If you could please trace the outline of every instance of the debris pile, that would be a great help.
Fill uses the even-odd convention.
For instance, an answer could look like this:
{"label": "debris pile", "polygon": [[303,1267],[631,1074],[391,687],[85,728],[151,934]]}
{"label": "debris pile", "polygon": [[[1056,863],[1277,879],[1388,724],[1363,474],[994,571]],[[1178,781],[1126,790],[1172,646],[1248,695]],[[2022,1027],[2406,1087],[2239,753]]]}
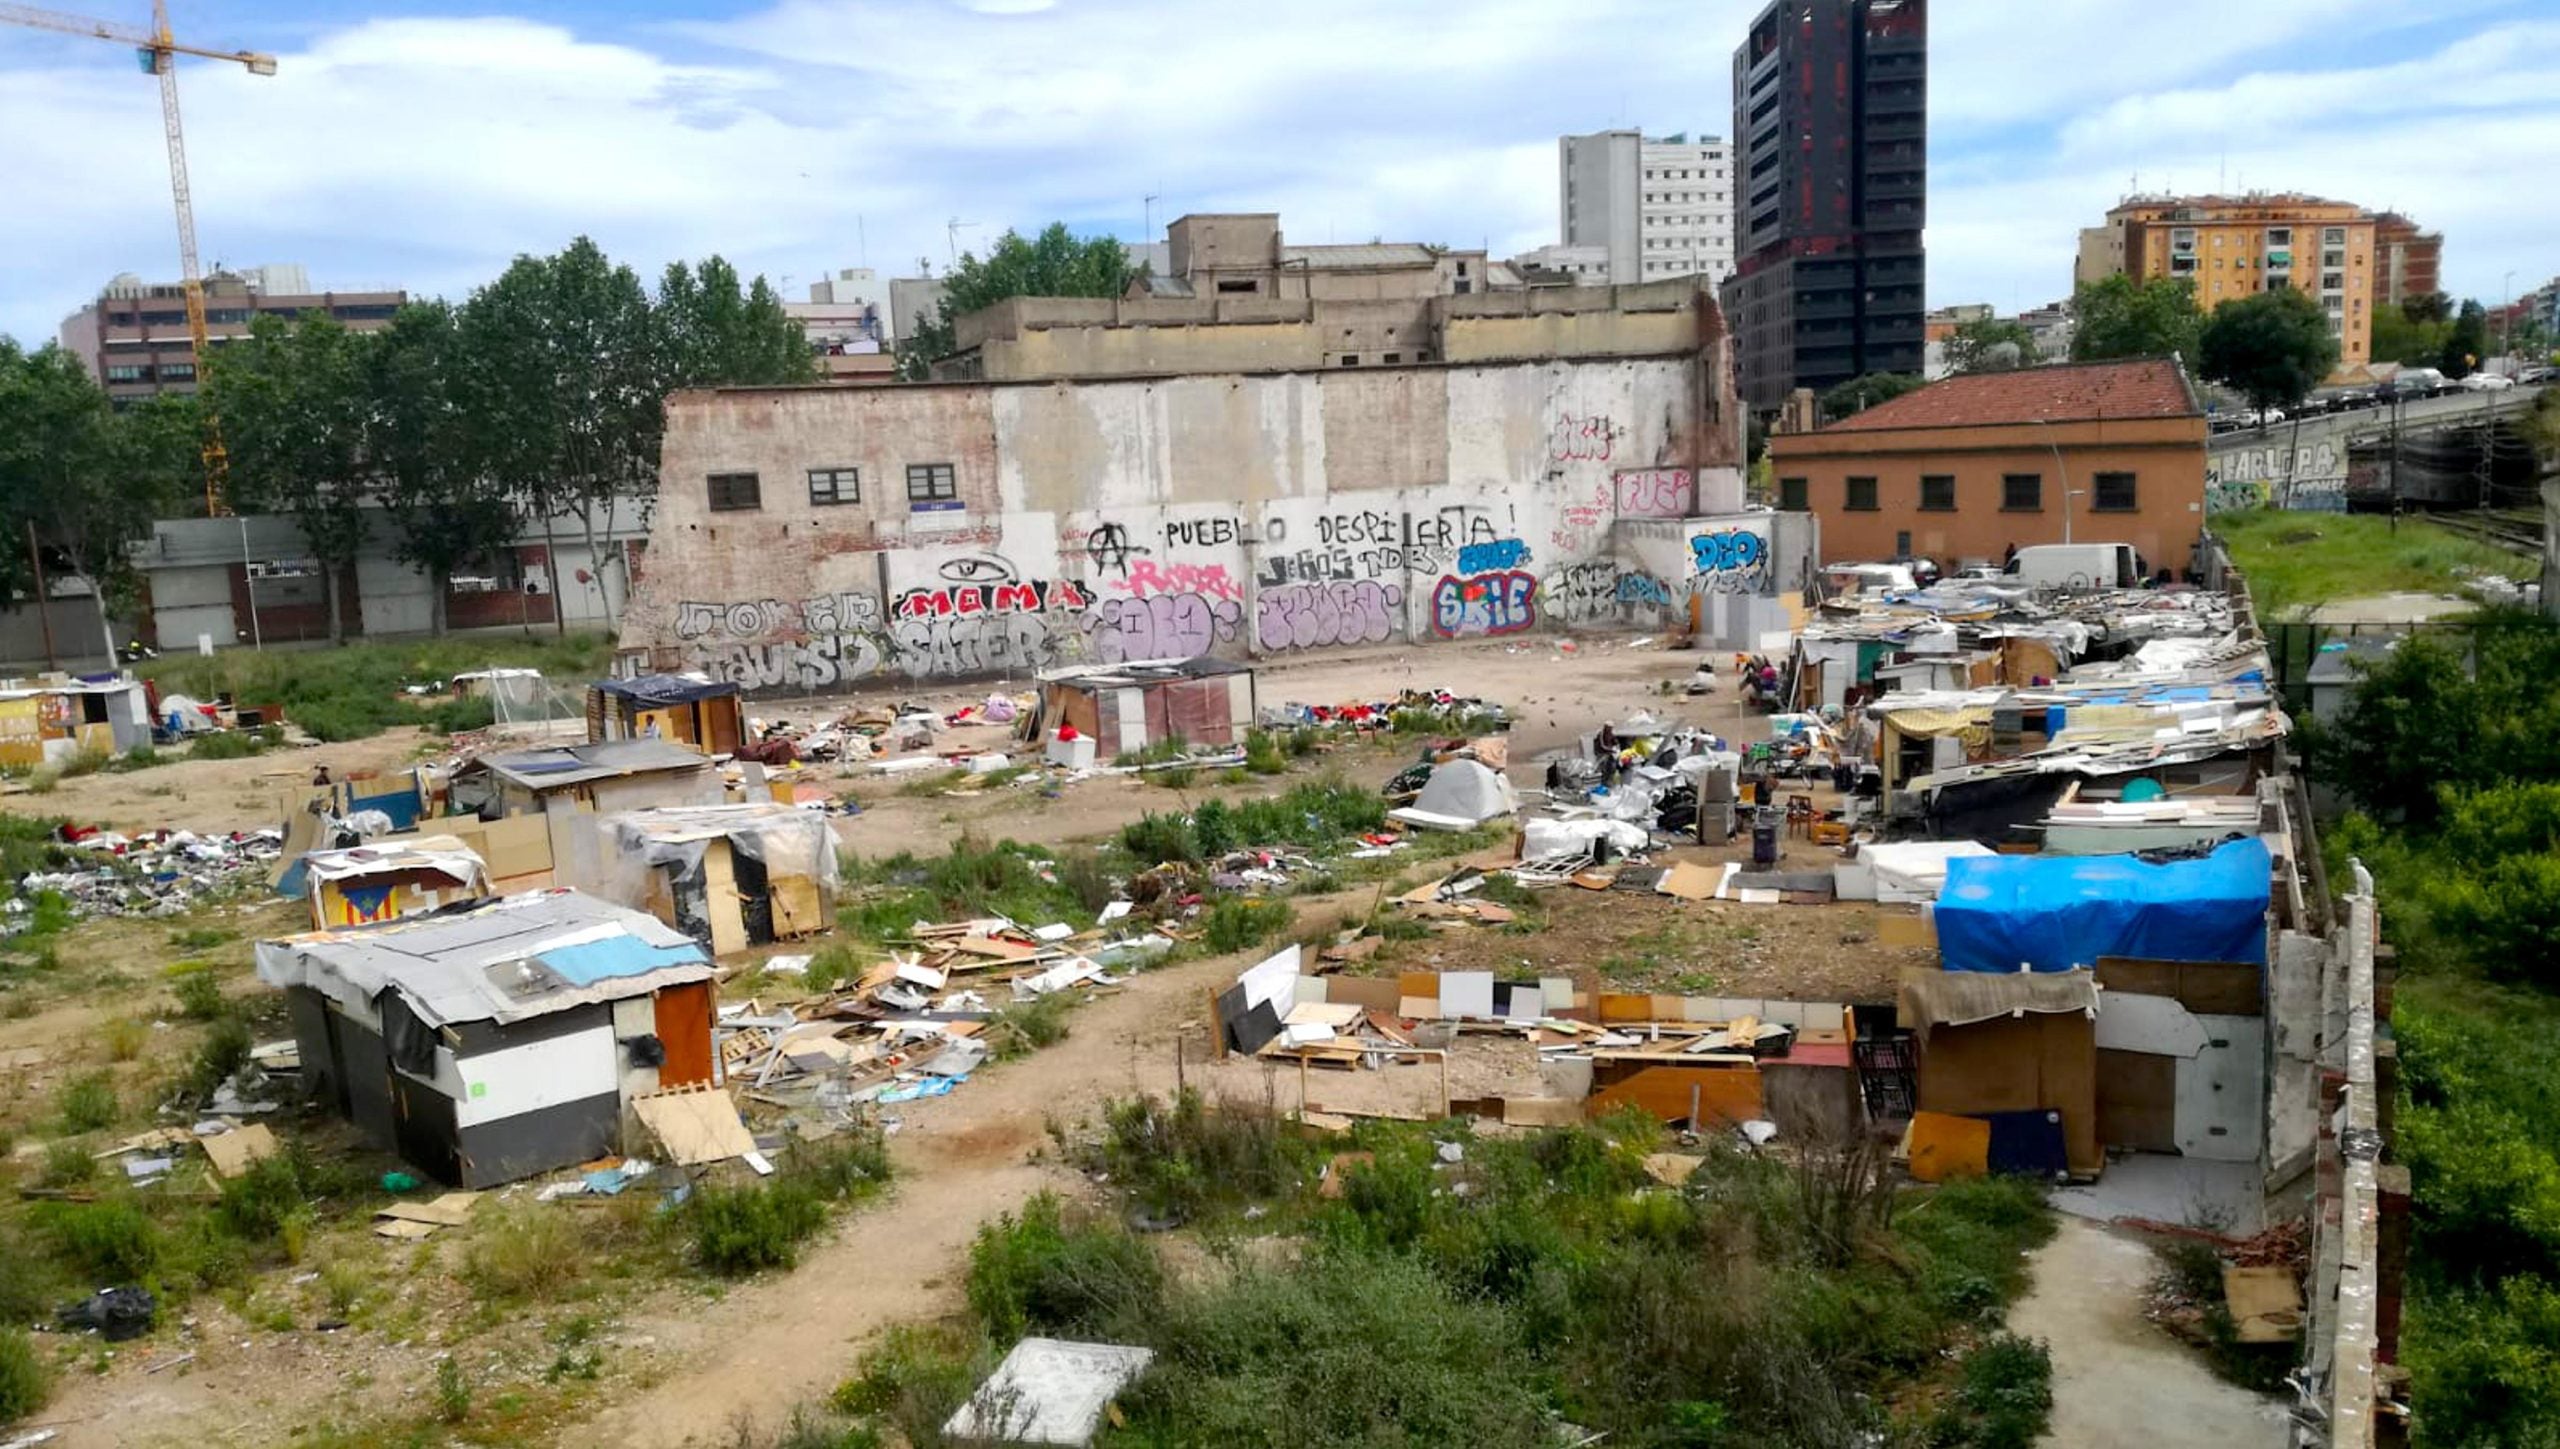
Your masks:
{"label": "debris pile", "polygon": [[59,894],[76,917],[107,916],[167,917],[177,915],[253,880],[261,885],[282,850],[282,831],[275,829],[202,835],[186,830],[154,830],[131,835],[67,825],[60,832],[66,852],[77,863],[58,870],[31,872],[18,880],[18,895],[0,904],[0,934],[16,934],[32,922],[31,898],[44,891]]}

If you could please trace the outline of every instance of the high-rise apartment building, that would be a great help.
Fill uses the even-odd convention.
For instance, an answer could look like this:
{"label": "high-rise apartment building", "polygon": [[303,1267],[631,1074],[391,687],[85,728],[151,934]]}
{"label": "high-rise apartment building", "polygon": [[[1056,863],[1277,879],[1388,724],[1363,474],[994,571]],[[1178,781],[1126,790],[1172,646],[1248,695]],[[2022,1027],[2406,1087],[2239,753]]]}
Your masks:
{"label": "high-rise apartment building", "polygon": [[[118,406],[166,392],[191,393],[198,387],[199,369],[187,320],[183,286],[176,283],[146,284],[129,272],[110,280],[95,302],[63,321],[59,338],[65,349],[80,358]],[[408,297],[401,291],[313,292],[300,264],[279,264],[236,271],[218,270],[203,280],[208,342],[213,347],[247,335],[252,320],[261,315],[298,316],[306,312],[322,312],[354,330],[373,330],[386,326]]]}
{"label": "high-rise apartment building", "polygon": [[2415,221],[2397,212],[2375,213],[2375,256],[2377,305],[2396,306],[2441,292],[2440,268],[2443,239],[2440,233],[2422,230]]}
{"label": "high-rise apartment building", "polygon": [[[2375,262],[2376,219],[2354,204],[2293,193],[2255,193],[2242,196],[2130,197],[2108,213],[2106,254],[2123,273],[2143,281],[2169,276],[2192,281],[2199,306],[2206,311],[2245,296],[2286,289],[2303,291],[2320,304],[2340,345],[2340,374],[2369,363],[2373,315],[2379,294]],[[2083,259],[2093,252],[2084,235]]]}
{"label": "high-rise apartment building", "polygon": [[1607,256],[1607,281],[1623,286],[1698,274],[1716,286],[1733,273],[1735,256],[1732,148],[1716,137],[1690,138],[1684,133],[1654,139],[1634,130],[1615,130],[1559,139],[1560,216],[1564,248],[1603,247]]}
{"label": "high-rise apartment building", "polygon": [[1821,390],[1869,373],[1920,374],[1924,365],[1927,34],[1925,0],[1777,0],[1760,13],[1733,59],[1737,270],[1722,288],[1723,312],[1735,339],[1741,396],[1755,410],[1776,409],[1794,387]]}

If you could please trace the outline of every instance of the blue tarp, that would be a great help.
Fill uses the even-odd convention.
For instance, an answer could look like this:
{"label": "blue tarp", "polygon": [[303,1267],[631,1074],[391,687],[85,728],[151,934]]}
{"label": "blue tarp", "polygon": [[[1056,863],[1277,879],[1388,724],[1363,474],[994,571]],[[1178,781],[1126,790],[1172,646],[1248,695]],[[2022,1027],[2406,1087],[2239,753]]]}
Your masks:
{"label": "blue tarp", "polygon": [[689,942],[672,946],[658,946],[628,934],[577,944],[539,951],[538,960],[575,986],[584,987],[608,978],[640,976],[662,968],[706,960],[699,947]]}
{"label": "blue tarp", "polygon": [[2102,956],[2264,964],[2272,857],[2260,841],[2245,838],[2224,844],[2205,858],[2152,864],[2130,855],[1957,857],[1951,860],[1934,913],[1943,967],[1948,970],[2013,973],[2024,963],[2039,973],[2090,967]]}

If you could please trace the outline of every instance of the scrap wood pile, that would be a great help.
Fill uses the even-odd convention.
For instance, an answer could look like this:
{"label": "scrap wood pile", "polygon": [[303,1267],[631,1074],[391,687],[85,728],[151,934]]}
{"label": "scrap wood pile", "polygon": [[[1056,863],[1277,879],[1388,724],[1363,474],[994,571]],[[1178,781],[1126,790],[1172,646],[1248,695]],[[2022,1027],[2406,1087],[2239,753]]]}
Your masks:
{"label": "scrap wood pile", "polygon": [[76,917],[105,916],[167,917],[182,913],[251,881],[261,885],[281,852],[283,833],[276,829],[201,835],[185,830],[152,830],[129,835],[68,824],[56,830],[59,868],[28,873],[17,881],[18,894],[0,905],[0,934],[15,934],[32,924],[32,898],[40,892],[57,892]]}
{"label": "scrap wood pile", "polygon": [[1376,978],[1327,974],[1334,950],[1320,951],[1315,969],[1306,969],[1301,948],[1293,945],[1240,974],[1214,1002],[1221,1048],[1264,1057],[1304,1059],[1313,1065],[1374,1069],[1436,1053],[1463,1034],[1508,1034],[1534,1043],[1543,1062],[1567,1057],[1699,1064],[1784,1057],[1800,1044],[1846,1048],[1851,1023],[1846,1009],[1835,1003],[1602,992],[1593,973],[1505,980],[1492,971],[1408,971]]}
{"label": "scrap wood pile", "polygon": [[[1104,912],[1103,926],[1080,934],[1064,923],[1026,929],[1000,917],[915,925],[904,944],[852,981],[809,1002],[766,1009],[756,1002],[723,1006],[715,1026],[715,1043],[729,1081],[745,1084],[750,1099],[785,1108],[811,1108],[846,1119],[865,1104],[894,1104],[948,1094],[992,1054],[985,1035],[1000,1005],[1027,1002],[1075,988],[1115,986],[1124,980],[1107,963],[1133,962],[1174,945],[1171,938],[1152,931],[1108,940],[1104,928],[1130,915],[1126,902]],[[767,971],[806,971],[808,957],[778,957],[766,964]]]}

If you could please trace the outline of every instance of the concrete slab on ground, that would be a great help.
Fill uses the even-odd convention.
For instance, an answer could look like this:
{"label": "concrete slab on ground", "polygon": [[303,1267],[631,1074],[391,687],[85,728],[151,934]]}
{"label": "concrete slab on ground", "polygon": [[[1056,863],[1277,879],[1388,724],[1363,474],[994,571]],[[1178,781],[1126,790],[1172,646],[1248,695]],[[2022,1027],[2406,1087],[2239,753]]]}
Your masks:
{"label": "concrete slab on ground", "polygon": [[2285,1442],[2285,1415],[2279,1402],[2217,1380],[2199,1355],[2144,1318],[2143,1307],[2156,1260],[2147,1246],[2126,1236],[2065,1215],[2053,1240],[2034,1254],[2031,1289],[2009,1310],[2010,1331],[2046,1342],[2053,1360],[2055,1409],[2043,1445],[2072,1449],[2272,1449]]}
{"label": "concrete slab on ground", "polygon": [[2135,1153],[2110,1161],[2098,1182],[2056,1190],[2050,1200],[2057,1209],[2074,1216],[2101,1222],[2130,1218],[2201,1227],[2240,1237],[2252,1236],[2264,1226],[2263,1194],[2257,1164],[2210,1161],[2170,1154]]}

